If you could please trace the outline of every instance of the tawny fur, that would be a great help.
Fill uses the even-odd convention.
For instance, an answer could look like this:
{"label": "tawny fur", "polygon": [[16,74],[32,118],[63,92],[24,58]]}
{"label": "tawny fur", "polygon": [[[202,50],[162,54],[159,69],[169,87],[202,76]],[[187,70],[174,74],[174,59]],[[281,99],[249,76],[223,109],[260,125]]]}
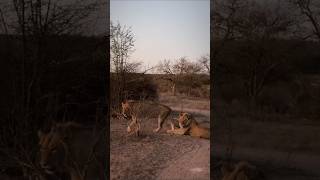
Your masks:
{"label": "tawny fur", "polygon": [[168,117],[172,111],[169,107],[163,104],[158,103],[151,101],[143,101],[127,100],[123,102],[122,103],[122,114],[125,118],[129,120],[129,124],[127,128],[127,132],[130,133],[139,129],[138,133],[140,130],[140,122],[143,123],[143,119],[156,118],[158,118],[157,128],[153,130],[158,133],[161,129],[164,122]]}
{"label": "tawny fur", "polygon": [[194,119],[192,115],[188,113],[180,113],[178,120],[180,127],[180,128],[172,130],[168,130],[167,133],[181,135],[189,135],[193,137],[203,138],[208,139],[210,139],[210,129],[202,127],[199,126],[198,122]]}

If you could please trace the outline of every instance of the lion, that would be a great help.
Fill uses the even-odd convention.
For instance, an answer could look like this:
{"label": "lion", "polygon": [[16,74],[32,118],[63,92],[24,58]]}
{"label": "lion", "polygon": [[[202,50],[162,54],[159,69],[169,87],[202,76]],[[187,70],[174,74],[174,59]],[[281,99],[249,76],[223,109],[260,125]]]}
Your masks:
{"label": "lion", "polygon": [[[137,130],[137,126],[138,126],[140,131],[140,123],[141,119],[151,118],[155,117],[158,118],[157,128],[152,131],[155,132],[159,132],[161,129],[164,122],[168,117],[172,111],[171,108],[163,104],[158,103],[151,101],[141,101],[131,100],[127,100],[123,102],[122,103],[122,114],[126,119],[130,120],[130,121],[127,128],[127,132],[130,133]],[[173,130],[173,124],[171,121],[171,126]]]}
{"label": "lion", "polygon": [[175,129],[167,130],[167,133],[171,134],[184,135],[189,135],[193,137],[197,137],[201,138],[210,139],[210,131],[208,128],[200,127],[198,123],[193,117],[191,114],[181,112],[179,115],[178,121],[179,125],[179,128]]}
{"label": "lion", "polygon": [[222,180],[259,180],[264,179],[264,176],[259,172],[258,172],[256,167],[246,161],[240,161],[240,162],[234,165],[224,163],[221,168],[222,174]]}
{"label": "lion", "polygon": [[39,162],[41,167],[47,174],[51,174],[52,176],[56,176],[60,174],[67,174],[71,180],[81,180],[102,179],[106,178],[105,170],[106,168],[106,147],[105,130],[96,130],[93,128],[88,128],[76,123],[68,122],[54,125],[49,132],[45,133],[40,130],[38,132],[40,150],[39,155]]}

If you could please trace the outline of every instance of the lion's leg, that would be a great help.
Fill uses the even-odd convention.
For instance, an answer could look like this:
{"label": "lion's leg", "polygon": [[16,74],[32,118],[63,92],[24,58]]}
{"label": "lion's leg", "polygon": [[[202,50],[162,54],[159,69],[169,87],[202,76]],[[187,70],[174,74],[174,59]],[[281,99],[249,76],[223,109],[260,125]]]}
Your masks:
{"label": "lion's leg", "polygon": [[171,130],[174,130],[174,125],[171,121],[170,123],[171,127]]}
{"label": "lion's leg", "polygon": [[173,130],[177,128],[181,128],[181,127],[178,122],[177,119],[170,119],[170,122],[171,130]]}
{"label": "lion's leg", "polygon": [[181,122],[179,122],[179,127],[182,128],[183,128],[183,126]]}
{"label": "lion's leg", "polygon": [[154,128],[154,132],[157,132],[161,129],[164,122],[169,115],[170,115],[171,111],[170,109],[168,110],[167,110],[159,114],[158,119],[158,126],[155,130]]}
{"label": "lion's leg", "polygon": [[126,114],[125,113],[124,109],[122,107],[121,114],[124,118],[128,118]]}
{"label": "lion's leg", "polygon": [[189,128],[178,128],[180,129],[168,130],[167,129],[167,133],[172,134],[183,135],[187,132]]}
{"label": "lion's leg", "polygon": [[159,132],[160,128],[161,129],[164,122],[168,115],[167,113],[165,114],[160,114],[158,117],[158,126],[155,130],[154,128],[154,132]]}
{"label": "lion's leg", "polygon": [[161,117],[161,115],[159,115],[158,118],[158,127],[152,131],[156,132],[160,132],[159,131],[162,127],[163,121]]}
{"label": "lion's leg", "polygon": [[138,121],[137,124],[136,136],[139,136],[140,134],[140,123]]}
{"label": "lion's leg", "polygon": [[170,119],[170,122],[171,130],[174,130],[174,122],[173,124],[172,119]]}

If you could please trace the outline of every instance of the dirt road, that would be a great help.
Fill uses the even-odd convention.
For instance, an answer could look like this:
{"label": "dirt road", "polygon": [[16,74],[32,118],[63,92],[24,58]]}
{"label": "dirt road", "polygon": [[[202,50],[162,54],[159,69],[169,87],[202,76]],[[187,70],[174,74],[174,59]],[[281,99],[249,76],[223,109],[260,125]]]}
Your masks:
{"label": "dirt road", "polygon": [[[153,133],[152,129],[156,127],[156,119],[150,119],[147,121],[142,123],[142,137],[126,137],[126,122],[123,120],[115,119],[111,119],[110,128],[111,132],[110,163],[110,167],[111,179],[151,180],[151,179],[168,180],[190,179],[205,180],[210,179],[210,141],[208,140],[195,138],[188,136],[182,136],[170,135],[165,132],[169,127],[167,123],[159,133]],[[208,113],[206,114],[197,113],[196,118],[199,117],[200,121],[209,120]],[[205,126],[210,125],[207,122]]]}
{"label": "dirt road", "polygon": [[157,178],[157,180],[206,180],[210,179],[210,141],[201,139],[202,140],[195,141],[196,145],[196,147],[191,150],[192,151],[186,153],[176,160],[172,161],[169,161],[168,166],[168,167],[162,170],[159,174]]}

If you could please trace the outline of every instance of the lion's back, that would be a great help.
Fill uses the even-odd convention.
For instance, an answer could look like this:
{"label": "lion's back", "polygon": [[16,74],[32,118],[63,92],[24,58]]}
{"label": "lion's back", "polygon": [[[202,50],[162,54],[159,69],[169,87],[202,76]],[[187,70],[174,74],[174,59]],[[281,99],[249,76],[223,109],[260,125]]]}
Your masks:
{"label": "lion's back", "polygon": [[191,130],[190,135],[192,136],[199,137],[203,138],[210,139],[210,130],[206,128],[202,128],[198,127],[196,128]]}
{"label": "lion's back", "polygon": [[[210,129],[202,127],[200,127],[196,122],[192,122],[190,126],[191,126],[189,133],[191,136],[204,138],[209,139],[210,139]],[[195,121],[194,119],[193,121]]]}
{"label": "lion's back", "polygon": [[128,101],[129,105],[129,111],[130,115],[134,115],[140,118],[145,117],[151,118],[152,117],[154,118],[158,116],[159,114],[171,112],[171,109],[168,107],[162,104],[159,104],[152,101]]}

